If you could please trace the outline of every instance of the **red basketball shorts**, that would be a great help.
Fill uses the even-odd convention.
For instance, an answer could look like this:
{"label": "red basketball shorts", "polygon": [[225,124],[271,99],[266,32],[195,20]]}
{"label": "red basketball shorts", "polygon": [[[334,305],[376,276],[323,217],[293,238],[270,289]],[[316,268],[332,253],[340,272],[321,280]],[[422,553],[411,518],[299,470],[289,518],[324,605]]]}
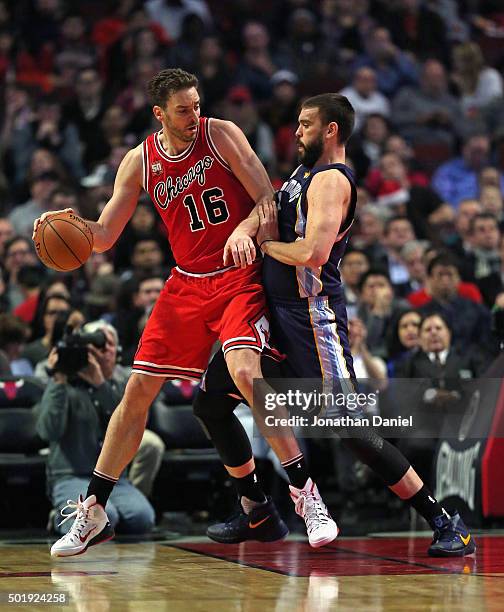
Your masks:
{"label": "red basketball shorts", "polygon": [[249,348],[259,351],[268,348],[269,324],[266,314],[265,298],[261,281],[261,264],[257,263],[244,269],[234,268],[212,275],[188,275],[175,267],[153,309],[143,333],[133,363],[133,372],[162,377],[199,380],[207,367],[212,347],[220,339],[224,353],[241,348]]}

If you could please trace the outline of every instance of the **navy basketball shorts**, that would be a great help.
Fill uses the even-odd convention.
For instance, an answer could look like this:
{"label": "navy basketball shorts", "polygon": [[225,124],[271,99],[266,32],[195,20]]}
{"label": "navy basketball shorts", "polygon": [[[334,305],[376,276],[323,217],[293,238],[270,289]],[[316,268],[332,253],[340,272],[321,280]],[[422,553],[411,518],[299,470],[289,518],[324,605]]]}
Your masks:
{"label": "navy basketball shorts", "polygon": [[[348,335],[346,308],[343,297],[316,296],[307,298],[293,298],[269,299],[268,306],[270,311],[272,342],[282,353],[286,354],[288,365],[294,377],[302,379],[315,379],[321,382],[320,388],[324,393],[347,394],[357,392],[357,387]],[[336,407],[331,411],[333,416],[343,416],[349,413],[344,406]],[[363,415],[359,409],[351,408],[351,416],[358,418]]]}

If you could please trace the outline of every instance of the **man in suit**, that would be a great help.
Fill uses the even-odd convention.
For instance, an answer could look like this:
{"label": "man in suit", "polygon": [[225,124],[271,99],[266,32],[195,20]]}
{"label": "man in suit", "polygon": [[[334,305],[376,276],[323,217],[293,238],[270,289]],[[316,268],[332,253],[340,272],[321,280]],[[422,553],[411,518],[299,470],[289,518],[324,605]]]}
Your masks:
{"label": "man in suit", "polygon": [[475,352],[460,353],[451,344],[452,332],[448,322],[441,313],[427,314],[420,323],[419,334],[419,349],[399,365],[397,378],[419,379],[418,389],[412,394],[408,383],[408,392],[418,398],[418,403],[413,412],[415,437],[399,439],[399,448],[416,467],[419,473],[426,483],[432,486],[432,461],[437,443],[437,439],[447,415],[457,413],[462,401],[462,390],[458,388],[457,380],[473,378],[481,374],[486,364]]}

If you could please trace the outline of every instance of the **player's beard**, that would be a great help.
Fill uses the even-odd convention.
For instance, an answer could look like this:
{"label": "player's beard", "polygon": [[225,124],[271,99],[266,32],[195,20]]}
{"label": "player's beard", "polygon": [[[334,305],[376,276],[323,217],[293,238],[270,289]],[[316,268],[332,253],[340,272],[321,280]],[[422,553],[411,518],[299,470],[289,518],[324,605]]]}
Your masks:
{"label": "player's beard", "polygon": [[196,138],[198,133],[197,129],[194,133],[186,132],[187,128],[183,129],[176,128],[171,122],[167,121],[168,131],[175,137],[180,141],[189,143],[194,141]]}
{"label": "player's beard", "polygon": [[318,138],[309,144],[305,145],[298,141],[298,144],[304,147],[298,153],[298,161],[308,168],[313,168],[313,167],[321,156],[323,152],[323,141],[322,134],[319,134]]}

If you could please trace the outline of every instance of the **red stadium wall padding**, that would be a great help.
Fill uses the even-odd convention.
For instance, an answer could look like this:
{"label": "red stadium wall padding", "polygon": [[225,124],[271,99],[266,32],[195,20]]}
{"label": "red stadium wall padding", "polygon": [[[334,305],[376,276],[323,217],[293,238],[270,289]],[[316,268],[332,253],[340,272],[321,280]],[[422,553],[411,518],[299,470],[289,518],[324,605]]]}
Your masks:
{"label": "red stadium wall padding", "polygon": [[483,456],[481,466],[481,477],[482,511],[484,517],[495,516],[504,516],[504,488],[502,485],[502,472],[504,465],[504,382],[501,386],[490,433]]}

